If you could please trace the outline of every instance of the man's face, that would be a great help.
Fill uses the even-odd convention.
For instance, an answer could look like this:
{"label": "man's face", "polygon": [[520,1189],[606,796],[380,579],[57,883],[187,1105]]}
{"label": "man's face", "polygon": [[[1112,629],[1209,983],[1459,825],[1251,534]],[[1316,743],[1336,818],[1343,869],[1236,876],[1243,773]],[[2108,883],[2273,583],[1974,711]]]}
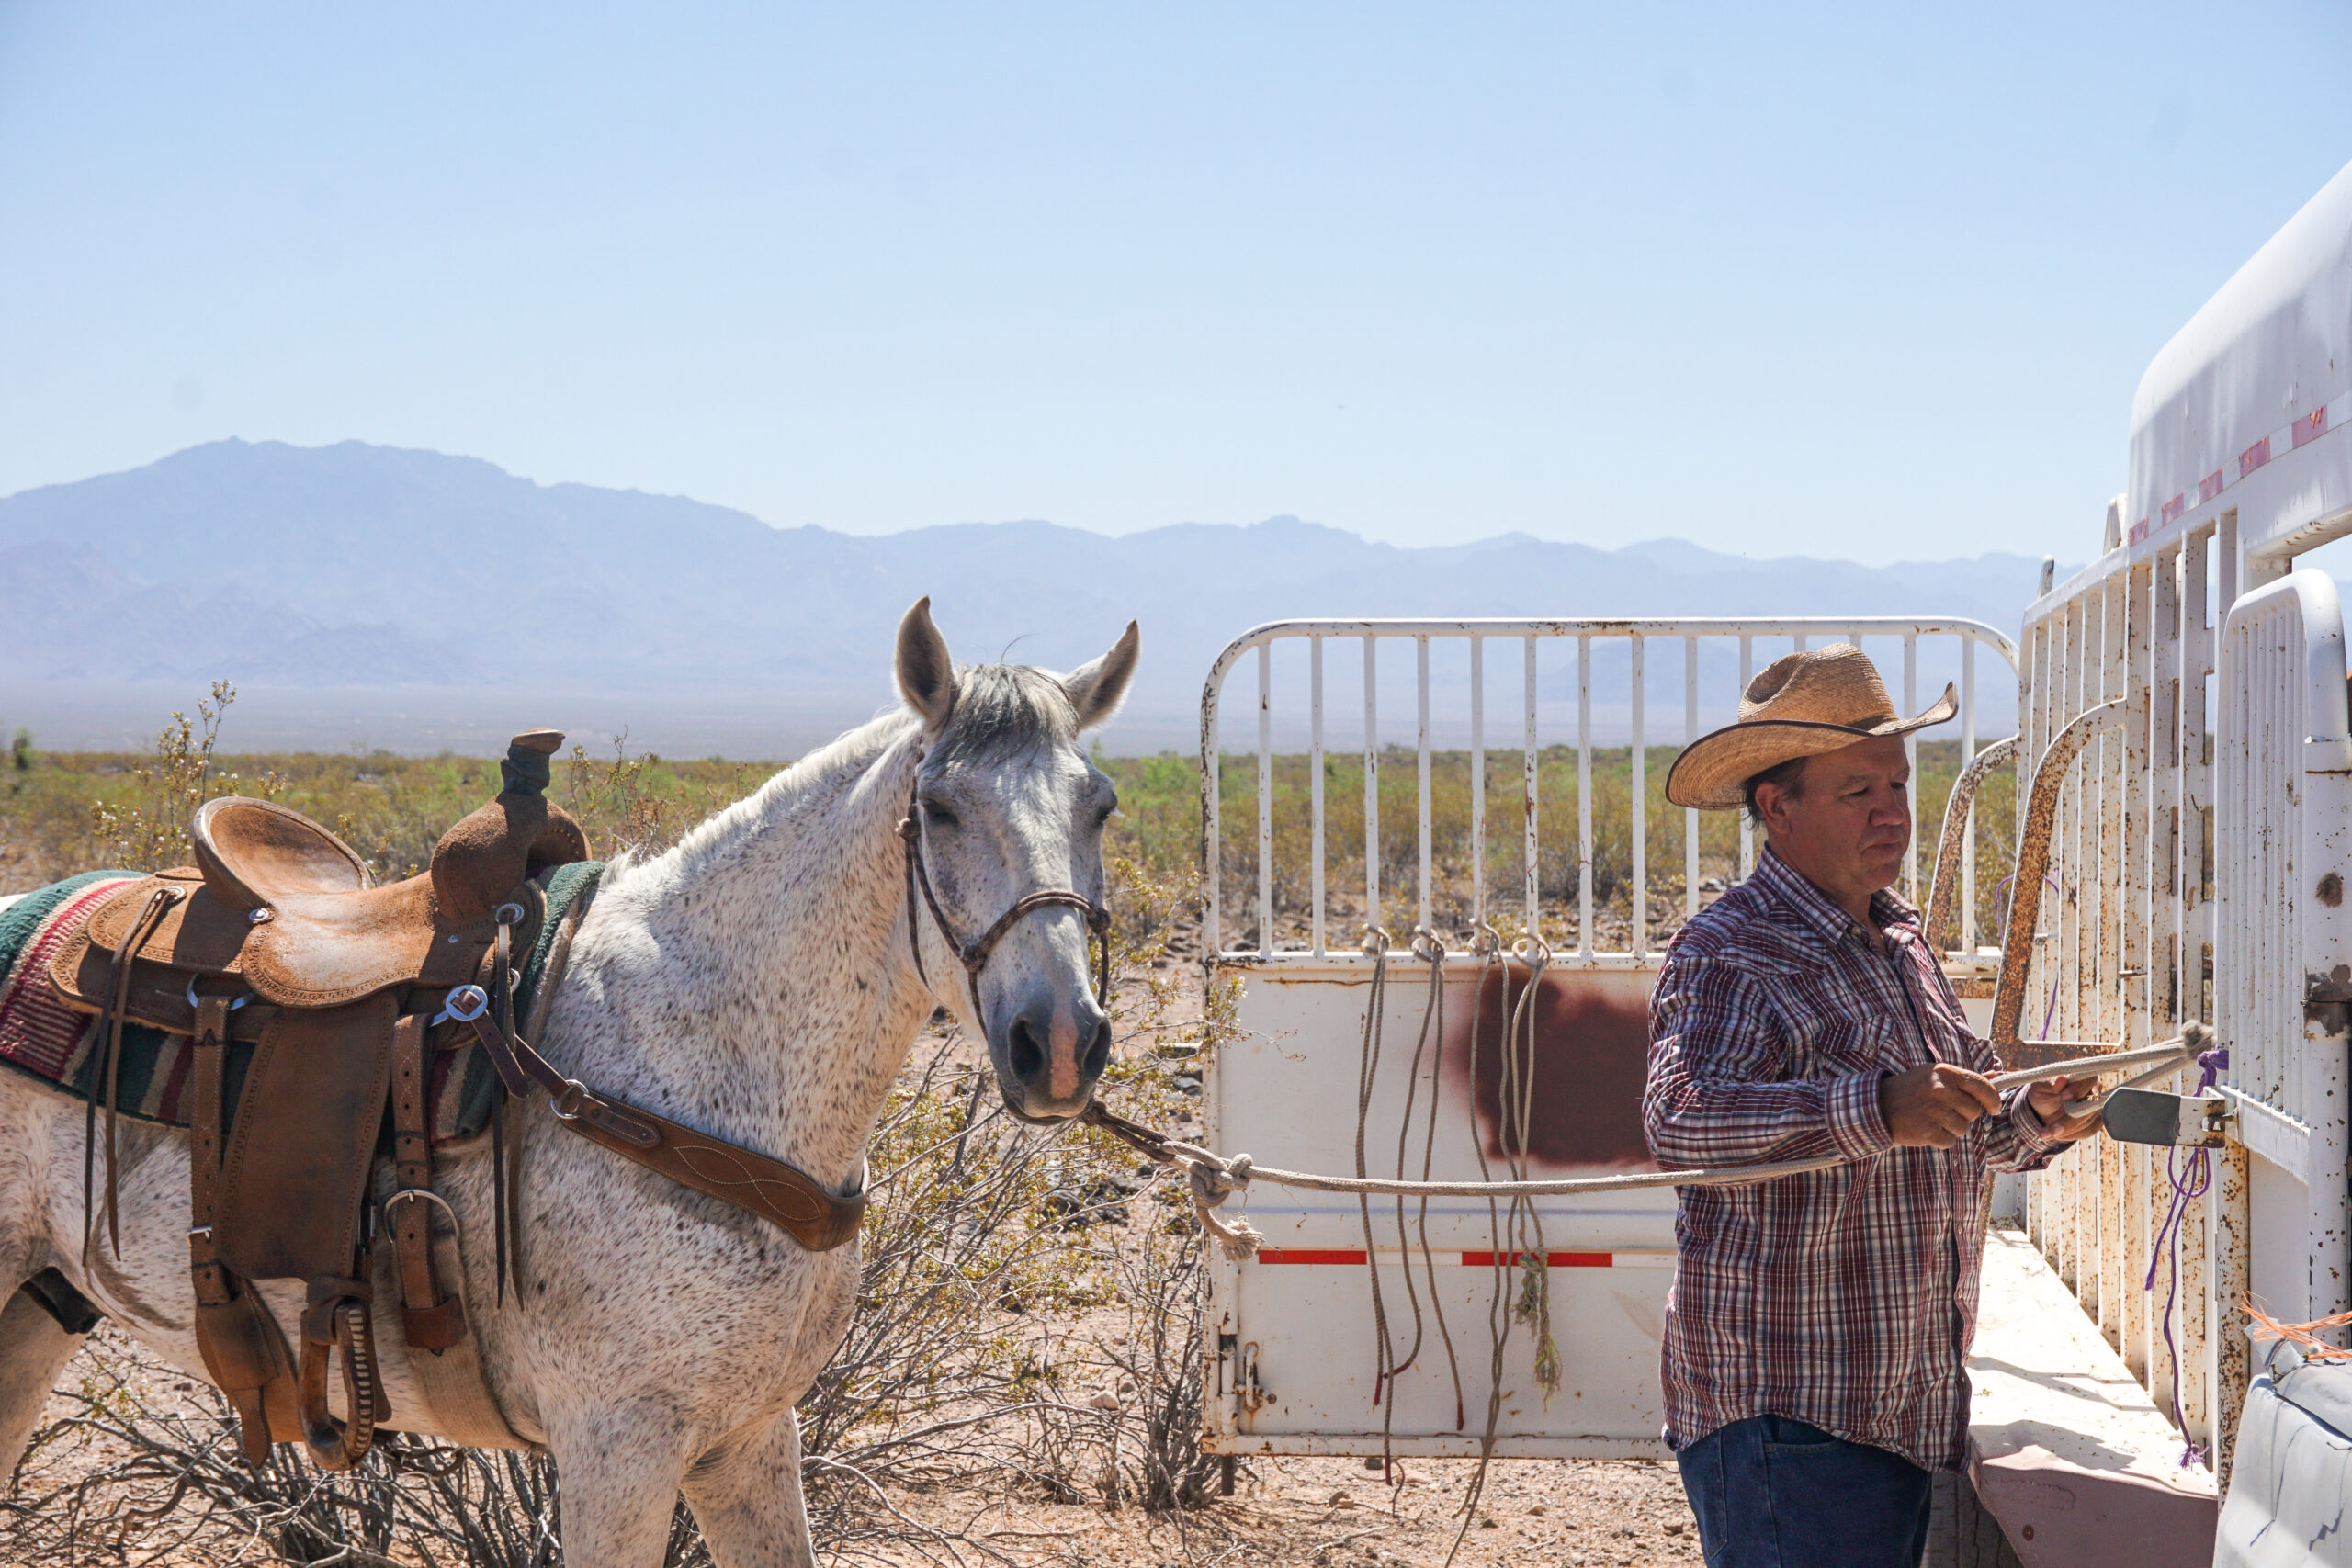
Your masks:
{"label": "man's face", "polygon": [[1766,785],[1758,790],[1758,804],[1775,852],[1818,886],[1837,893],[1863,897],[1892,886],[1898,879],[1911,836],[1909,768],[1901,737],[1870,739],[1808,760],[1797,795]]}

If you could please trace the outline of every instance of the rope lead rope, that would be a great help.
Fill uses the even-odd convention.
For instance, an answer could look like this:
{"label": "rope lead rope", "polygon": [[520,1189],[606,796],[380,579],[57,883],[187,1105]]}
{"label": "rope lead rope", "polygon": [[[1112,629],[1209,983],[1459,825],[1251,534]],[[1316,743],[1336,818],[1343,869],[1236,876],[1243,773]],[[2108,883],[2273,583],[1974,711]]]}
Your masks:
{"label": "rope lead rope", "polygon": [[[1227,1224],[1214,1213],[1234,1193],[1261,1181],[1295,1190],[1412,1198],[1458,1197],[1518,1200],[1668,1188],[1745,1185],[1830,1168],[1849,1161],[1841,1154],[1756,1165],[1658,1171],[1611,1177],[1498,1181],[1434,1181],[1322,1175],[1260,1165],[1247,1153],[1228,1156],[1149,1130],[1104,1110],[1097,1101],[1080,1119],[1122,1139],[1148,1159],[1186,1172],[1197,1218],[1232,1260],[1248,1261],[1265,1245],[1265,1236],[1242,1217]],[[2121,1087],[2134,1087],[2161,1078],[2194,1060],[2208,1038],[2200,1029],[2192,1042],[2181,1036],[2148,1048],[2079,1058],[2000,1075],[1989,1080],[1996,1089],[2147,1066]],[[2067,1102],[2063,1114],[2072,1116],[2103,1104],[2105,1095]]]}

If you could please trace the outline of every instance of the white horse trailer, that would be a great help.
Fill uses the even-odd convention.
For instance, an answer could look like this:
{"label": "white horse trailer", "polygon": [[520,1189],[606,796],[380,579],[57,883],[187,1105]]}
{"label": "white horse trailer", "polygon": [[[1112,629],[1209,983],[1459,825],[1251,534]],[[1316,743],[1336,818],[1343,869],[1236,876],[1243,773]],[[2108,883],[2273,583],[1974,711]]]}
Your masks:
{"label": "white horse trailer", "polygon": [[[2129,491],[2110,506],[2101,558],[2028,606],[2017,644],[1979,624],[1915,620],[1292,622],[1257,628],[1218,659],[1203,697],[1204,850],[1210,976],[1237,994],[1205,1086],[1208,1141],[1295,1168],[1455,1180],[1646,1170],[1637,1115],[1647,992],[1657,966],[1644,790],[1661,706],[1684,742],[1722,721],[1759,660],[1845,637],[1872,652],[1916,712],[1923,676],[1963,684],[1962,754],[1977,755],[1980,671],[2016,692],[2019,834],[2046,833],[2049,877],[2015,904],[2012,962],[1977,942],[1973,818],[1963,812],[1951,974],[1975,1021],[2014,1062],[2035,1063],[2039,1038],[2142,1046],[2205,1020],[2229,1052],[2218,1150],[2086,1142],[2038,1175],[1998,1182],[1973,1372],[1971,1481],[2004,1534],[1974,1561],[2046,1563],[2352,1563],[2343,1523],[2352,1459],[2352,1371],[2249,1347],[2244,1302],[2305,1322],[2352,1310],[2346,1017],[2352,1014],[2352,742],[2341,610],[2330,579],[2292,562],[2352,526],[2352,173],[2347,168],[2232,279],[2152,364],[2133,408]],[[1266,1248],[1213,1271],[1206,1445],[1217,1452],[1662,1457],[1657,1349],[1674,1248],[1670,1191],[1545,1200],[1512,1224],[1478,1201],[1326,1200],[1261,1186],[1248,1200]],[[1227,681],[1243,667],[1254,675],[1254,822],[1224,790]],[[1544,841],[1540,778],[1576,759],[1576,856]],[[1468,820],[1436,829],[1432,759],[1466,753]],[[1597,918],[1596,858],[1622,850],[1628,903],[1616,942]],[[1596,823],[1593,752],[1629,747],[1620,819]],[[1536,1365],[1543,1325],[1515,1314],[1536,1255],[1549,1298],[1552,1392]],[[1344,890],[1326,884],[1334,825],[1343,822],[1364,869]],[[1702,900],[1696,814],[1685,815],[1684,912]],[[2036,822],[2023,795],[2049,757],[2056,808]],[[1362,799],[1327,801],[1327,773],[1345,756]],[[1516,754],[1518,786],[1487,777],[1497,752]],[[1277,776],[1305,753],[1305,798]],[[1386,926],[1385,962],[1359,939]]]}

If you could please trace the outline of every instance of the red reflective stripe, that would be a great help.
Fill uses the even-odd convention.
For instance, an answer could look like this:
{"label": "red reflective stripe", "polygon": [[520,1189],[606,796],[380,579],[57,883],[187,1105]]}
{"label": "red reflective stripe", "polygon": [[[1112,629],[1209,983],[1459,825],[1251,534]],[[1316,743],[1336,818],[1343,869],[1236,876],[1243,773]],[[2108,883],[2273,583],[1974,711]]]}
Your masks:
{"label": "red reflective stripe", "polygon": [[2222,471],[2218,469],[2200,479],[2199,486],[2199,500],[2200,505],[2217,496],[2225,486]]}
{"label": "red reflective stripe", "polygon": [[1343,1265],[1364,1266],[1367,1255],[1361,1250],[1328,1249],[1286,1249],[1266,1248],[1257,1252],[1256,1261],[1261,1264]]}
{"label": "red reflective stripe", "polygon": [[2245,477],[2269,461],[2271,456],[2269,437],[2266,436],[2256,443],[2239,456],[2239,466],[2240,477]]}
{"label": "red reflective stripe", "polygon": [[2324,405],[2308,415],[2298,418],[2290,427],[2293,448],[2299,448],[2309,441],[2324,433],[2327,427],[2327,411]]}
{"label": "red reflective stripe", "polygon": [[[1545,1256],[1549,1267],[1582,1267],[1605,1268],[1613,1266],[1612,1254],[1606,1252],[1572,1252],[1554,1251]],[[1464,1267],[1494,1267],[1498,1259],[1507,1266],[1515,1266],[1521,1261],[1521,1254],[1514,1252],[1500,1255],[1489,1252],[1464,1252],[1460,1258]]]}

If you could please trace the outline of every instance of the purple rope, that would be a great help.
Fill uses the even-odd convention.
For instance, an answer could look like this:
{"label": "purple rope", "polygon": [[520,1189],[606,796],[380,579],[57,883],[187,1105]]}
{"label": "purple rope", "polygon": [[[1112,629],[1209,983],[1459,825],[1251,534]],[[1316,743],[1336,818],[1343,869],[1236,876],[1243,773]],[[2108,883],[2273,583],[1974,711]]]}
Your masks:
{"label": "purple rope", "polygon": [[[2171,1360],[2173,1416],[2184,1432],[2185,1446],[2180,1463],[2183,1469],[2203,1461],[2206,1450],[2186,1438],[2186,1424],[2182,1410],[2182,1386],[2179,1357],[2173,1332],[2173,1316],[2179,1286],[2178,1240],[2189,1201],[2207,1193],[2211,1180],[2209,1151],[2200,1145],[2192,1151],[2188,1160],[2176,1169],[2176,1149],[2167,1149],[2166,1173],[2174,1190],[2166,1216],[2155,1235],[2143,1292],[2153,1292],[2159,1255],[2169,1262],[2167,1293],[2162,1319],[2162,1335]],[[2216,1046],[2196,1057],[2201,1074],[2194,1095],[2201,1096],[2215,1086],[2219,1072],[2229,1067],[2227,1048]]]}

